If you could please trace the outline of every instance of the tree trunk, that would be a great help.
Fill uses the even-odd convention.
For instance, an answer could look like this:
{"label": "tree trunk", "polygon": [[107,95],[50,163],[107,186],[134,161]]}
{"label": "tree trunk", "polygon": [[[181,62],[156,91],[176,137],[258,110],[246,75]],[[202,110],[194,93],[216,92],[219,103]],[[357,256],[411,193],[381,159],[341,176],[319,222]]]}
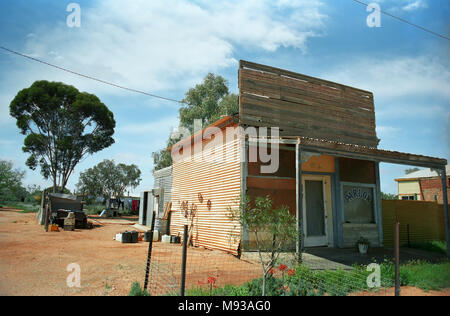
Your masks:
{"label": "tree trunk", "polygon": [[57,189],[56,176],[57,175],[53,175],[53,193],[56,193]]}
{"label": "tree trunk", "polygon": [[263,278],[262,292],[262,296],[266,296],[266,275],[268,274],[264,273]]}

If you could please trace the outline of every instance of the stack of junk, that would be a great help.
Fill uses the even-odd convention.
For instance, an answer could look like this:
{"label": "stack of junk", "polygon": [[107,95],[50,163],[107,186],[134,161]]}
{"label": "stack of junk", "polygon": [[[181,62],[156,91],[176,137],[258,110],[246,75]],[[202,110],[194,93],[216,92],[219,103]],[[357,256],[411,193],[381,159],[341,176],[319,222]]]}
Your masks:
{"label": "stack of junk", "polygon": [[121,233],[117,233],[113,239],[122,243],[138,243],[138,241],[150,242],[151,238],[154,242],[160,241],[163,243],[181,243],[181,237],[179,236],[162,235],[161,238],[158,230],[154,230],[153,237],[150,229],[144,233],[140,233],[134,230],[132,231],[126,231]]}
{"label": "stack of junk", "polygon": [[64,230],[66,230],[73,231],[75,228],[75,214],[73,212],[69,212],[64,220]]}
{"label": "stack of junk", "polygon": [[138,243],[139,239],[139,233],[136,231],[125,231],[125,232],[117,234],[116,233],[115,240],[120,242],[123,243]]}
{"label": "stack of junk", "polygon": [[69,194],[49,193],[44,192],[39,213],[37,214],[37,218],[40,224],[45,225],[46,230],[55,231],[60,227],[70,231],[74,230],[76,228],[90,228],[90,224],[88,223],[86,214],[83,210],[83,203],[80,198]]}

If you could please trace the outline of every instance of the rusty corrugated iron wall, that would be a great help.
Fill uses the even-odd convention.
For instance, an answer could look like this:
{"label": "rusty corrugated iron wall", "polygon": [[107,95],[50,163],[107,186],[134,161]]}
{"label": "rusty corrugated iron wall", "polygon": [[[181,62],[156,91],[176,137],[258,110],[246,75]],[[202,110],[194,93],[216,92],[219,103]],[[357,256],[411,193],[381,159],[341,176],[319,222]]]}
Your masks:
{"label": "rusty corrugated iron wall", "polygon": [[[183,235],[183,225],[187,224],[191,226],[191,240],[194,246],[222,250],[237,255],[241,237],[241,227],[238,221],[230,217],[230,208],[238,210],[241,190],[240,140],[236,135],[235,139],[220,145],[211,146],[211,144],[201,152],[184,159],[173,163],[172,204],[171,223],[170,227],[171,235]],[[207,142],[203,140],[202,145],[207,146]]]}

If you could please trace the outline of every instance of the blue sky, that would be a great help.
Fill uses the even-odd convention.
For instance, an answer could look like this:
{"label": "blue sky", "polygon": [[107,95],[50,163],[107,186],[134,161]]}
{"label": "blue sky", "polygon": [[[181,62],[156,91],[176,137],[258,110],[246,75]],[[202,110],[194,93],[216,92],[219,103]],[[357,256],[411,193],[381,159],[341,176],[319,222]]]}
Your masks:
{"label": "blue sky", "polygon": [[[182,99],[188,89],[201,81],[209,71],[228,79],[230,90],[237,93],[237,77],[238,61],[242,59],[270,65],[372,91],[375,98],[377,133],[381,139],[380,148],[426,155],[450,159],[450,93],[449,42],[387,16],[381,16],[381,28],[368,28],[366,20],[369,13],[364,6],[350,0],[186,1],[141,0],[131,1],[50,1],[4,0],[0,2],[0,45],[7,47],[75,71],[126,86],[175,99]],[[9,113],[9,104],[19,90],[28,87],[36,80],[44,79],[72,84],[82,91],[96,94],[114,113],[117,124],[114,146],[85,159],[78,165],[68,184],[69,189],[74,189],[79,173],[105,159],[137,164],[143,173],[143,181],[135,192],[153,187],[151,153],[163,147],[170,131],[178,125],[178,104],[132,93],[68,74],[5,52],[0,51],[0,159],[12,160],[16,166],[26,171],[25,184],[50,185],[50,181],[44,181],[39,172],[28,169],[24,164],[27,157],[21,150],[23,139]],[[381,9],[446,36],[450,35],[450,2],[446,0],[379,0]],[[382,191],[396,193],[396,184],[393,179],[402,175],[407,166],[381,164]],[[68,28],[66,7],[71,2],[79,3],[81,10],[81,28]]]}

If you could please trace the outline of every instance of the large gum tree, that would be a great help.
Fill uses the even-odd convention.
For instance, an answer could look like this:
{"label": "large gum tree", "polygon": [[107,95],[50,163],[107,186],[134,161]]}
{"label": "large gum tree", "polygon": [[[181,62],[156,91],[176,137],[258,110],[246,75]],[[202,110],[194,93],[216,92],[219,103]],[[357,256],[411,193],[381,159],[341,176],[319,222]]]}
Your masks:
{"label": "large gum tree", "polygon": [[19,91],[10,104],[10,115],[14,117],[21,133],[25,135],[23,151],[30,154],[26,162],[27,166],[34,171],[39,165],[41,173],[45,179],[53,179],[53,192],[59,191],[63,192],[76,165],[87,155],[93,154],[110,146],[114,143],[113,137],[115,125],[114,114],[95,95],[78,91],[75,87],[58,82],[51,82],[43,80],[34,82],[30,87]]}

